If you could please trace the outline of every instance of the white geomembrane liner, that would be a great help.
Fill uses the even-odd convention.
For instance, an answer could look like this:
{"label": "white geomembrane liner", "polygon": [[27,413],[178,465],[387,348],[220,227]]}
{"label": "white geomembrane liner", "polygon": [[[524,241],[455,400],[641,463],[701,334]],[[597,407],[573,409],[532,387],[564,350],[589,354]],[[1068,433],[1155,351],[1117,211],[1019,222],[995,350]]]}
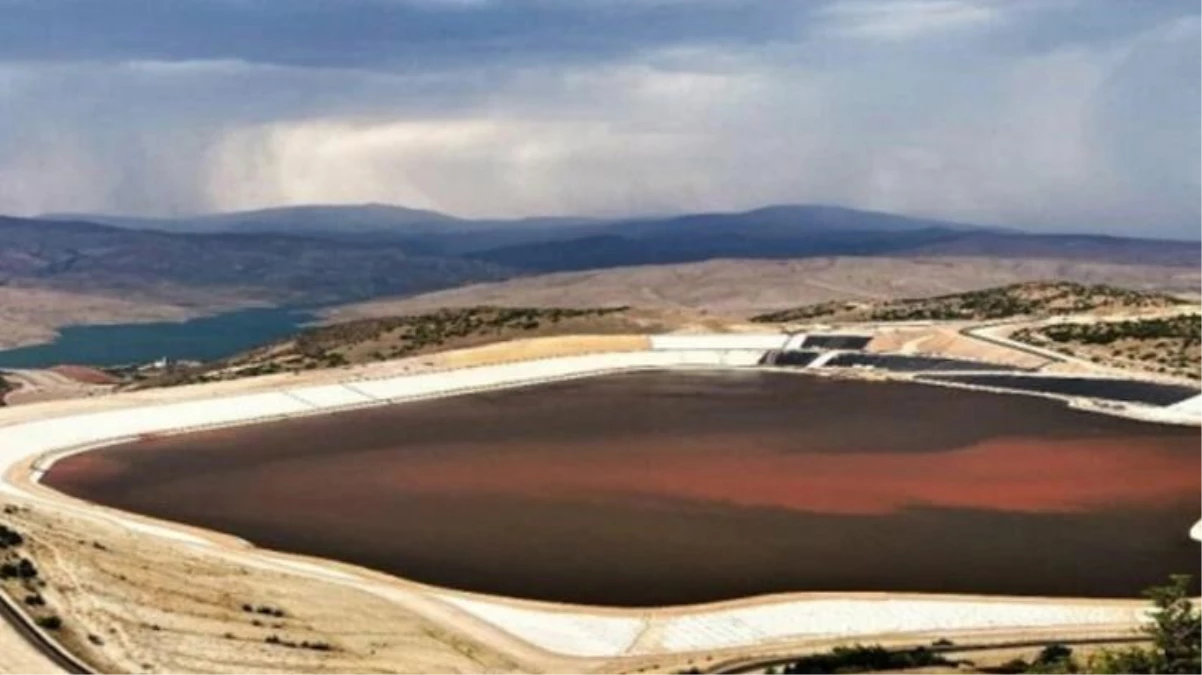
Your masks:
{"label": "white geomembrane liner", "polygon": [[1198,395],[1169,406],[1168,409],[1198,416],[1202,415],[1202,395]]}
{"label": "white geomembrane liner", "polygon": [[1141,615],[1143,610],[1083,604],[1073,605],[1027,602],[920,599],[815,599],[709,612],[666,619],[661,631],[662,639],[656,647],[669,651],[683,651],[729,647],[803,637],[831,637],[954,630],[1039,627],[1057,625],[1091,625],[1124,624]]}
{"label": "white geomembrane liner", "polygon": [[802,333],[795,333],[790,336],[782,349],[789,350],[798,350],[802,349],[806,338],[808,334]]}
{"label": "white geomembrane liner", "polygon": [[288,390],[286,393],[318,409],[343,407],[372,404],[378,402],[360,392],[341,384],[323,385],[305,387]]}
{"label": "white geomembrane liner", "polygon": [[[853,637],[900,633],[926,633],[944,630],[1017,629],[1062,626],[1126,625],[1145,616],[1142,608],[1040,602],[940,599],[807,599],[651,619],[617,617],[598,614],[517,607],[500,602],[443,595],[441,599],[540,648],[570,656],[599,657],[708,650],[768,643],[789,639]],[[634,648],[638,636],[652,626],[649,637]]]}
{"label": "white geomembrane liner", "polygon": [[562,654],[587,657],[617,656],[627,652],[647,625],[646,619],[631,617],[617,617],[522,608],[510,605],[449,595],[439,595],[441,599],[476,617],[501,628],[526,641],[544,649]]}

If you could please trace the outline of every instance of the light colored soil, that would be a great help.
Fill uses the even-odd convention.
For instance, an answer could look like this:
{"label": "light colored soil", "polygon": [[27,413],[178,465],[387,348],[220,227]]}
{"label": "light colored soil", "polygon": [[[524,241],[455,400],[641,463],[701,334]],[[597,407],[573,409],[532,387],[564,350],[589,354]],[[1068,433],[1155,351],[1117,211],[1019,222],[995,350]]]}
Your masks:
{"label": "light colored soil", "polygon": [[636,351],[648,349],[651,343],[646,336],[628,335],[573,336],[534,338],[520,341],[500,343],[436,354],[428,357],[427,361],[440,368],[454,368],[492,364],[514,361],[602,352]]}
{"label": "light colored soil", "polygon": [[407,298],[375,300],[337,308],[326,315],[334,321],[420,312],[438,308],[482,305],[554,307],[594,307],[627,305],[640,308],[704,310],[736,317],[834,300],[875,300],[936,295],[974,290],[1024,281],[1055,280],[1110,284],[1136,289],[1190,291],[1199,287],[1200,271],[1173,267],[1106,264],[1064,260],[1013,260],[966,257],[928,258],[866,258],[832,257],[791,260],[715,260],[697,263],[633,267],[542,275],[495,283],[477,284]]}
{"label": "light colored soil", "polygon": [[4,349],[50,341],[57,336],[56,329],[68,325],[131,323],[162,321],[182,321],[205,313],[221,311],[251,304],[232,297],[207,296],[196,293],[180,293],[181,302],[175,303],[149,298],[96,295],[39,288],[4,287],[0,287],[0,349]]}
{"label": "light colored soil", "polygon": [[1026,368],[1036,368],[1048,364],[1049,360],[1022,352],[968,337],[960,333],[958,326],[939,325],[912,327],[883,327],[866,349],[873,352],[898,352],[919,355],[928,355],[989,362]]}
{"label": "light colored soil", "polygon": [[24,674],[31,675],[54,674],[64,672],[51,661],[30,645],[6,624],[0,624],[0,673],[6,674]]}
{"label": "light colored soil", "polygon": [[[454,635],[393,603],[367,593],[283,573],[243,567],[211,555],[159,539],[137,535],[104,520],[59,516],[37,506],[2,518],[28,537],[28,552],[49,584],[42,591],[51,612],[65,621],[57,636],[90,663],[105,672],[371,672],[394,670],[409,672],[506,672],[524,667],[462,635]],[[328,642],[334,648],[328,652],[265,643],[272,634],[291,642]],[[286,616],[279,618],[242,610],[243,603],[282,609]],[[0,647],[11,641],[0,638]]]}

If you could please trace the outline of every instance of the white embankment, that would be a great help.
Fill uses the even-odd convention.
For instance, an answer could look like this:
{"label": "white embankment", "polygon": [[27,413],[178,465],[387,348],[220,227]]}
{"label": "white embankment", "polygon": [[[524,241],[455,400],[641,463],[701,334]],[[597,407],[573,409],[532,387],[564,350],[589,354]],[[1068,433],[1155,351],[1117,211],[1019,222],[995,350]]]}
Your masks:
{"label": "white embankment", "polygon": [[782,349],[789,350],[798,350],[802,349],[807,336],[805,333],[792,333]]}
{"label": "white embankment", "polygon": [[[1185,400],[1176,405],[1168,406],[1168,411],[1175,417],[1179,419],[1188,419],[1197,424],[1202,424],[1202,396],[1194,396],[1194,398]],[[1195,540],[1195,542],[1202,542],[1202,520],[1198,520],[1190,530],[1190,538]]]}
{"label": "white embankment", "polygon": [[[603,657],[722,648],[810,637],[857,637],[900,632],[915,633],[944,630],[1036,628],[1050,626],[1127,626],[1138,620],[1142,609],[1134,604],[1010,599],[999,601],[964,598],[891,598],[881,595],[839,598],[820,596],[772,599],[758,603],[658,610],[599,610],[583,607],[556,607],[447,592],[434,595],[461,611],[543,649],[568,656]],[[12,467],[35,458],[35,478],[60,456],[151,434],[173,433],[435,397],[627,371],[689,367],[740,367],[756,365],[768,350],[781,349],[799,339],[782,334],[654,336],[651,350],[562,357],[385,378],[349,380],[338,384],[293,387],[277,391],[110,410],[0,426],[0,475],[9,475]],[[140,532],[198,546],[212,545],[209,540],[168,525],[106,512],[106,516]],[[290,569],[338,583],[358,583],[341,574],[320,574],[296,562]],[[0,489],[53,505],[59,498],[30,493],[4,480]]]}
{"label": "white embankment", "polygon": [[1197,417],[1202,417],[1202,395],[1198,395],[1172,405],[1167,408],[1177,413]]}
{"label": "white embankment", "polygon": [[443,600],[528,642],[557,653],[589,657],[610,657],[723,649],[809,639],[816,640],[865,636],[934,634],[958,631],[1022,631],[1057,627],[1106,630],[1139,625],[1147,611],[1138,603],[1112,603],[1068,600],[1056,601],[1015,598],[999,599],[926,596],[848,595],[844,597],[814,596],[727,607],[711,607],[694,611],[631,610],[627,613],[553,610],[448,594],[440,594]]}

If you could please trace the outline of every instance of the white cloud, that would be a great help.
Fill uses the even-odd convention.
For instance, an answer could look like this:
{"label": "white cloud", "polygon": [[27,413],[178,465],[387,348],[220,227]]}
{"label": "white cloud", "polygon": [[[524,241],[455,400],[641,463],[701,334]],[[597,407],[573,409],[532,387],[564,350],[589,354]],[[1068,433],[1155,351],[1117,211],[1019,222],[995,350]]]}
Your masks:
{"label": "white cloud", "polygon": [[1004,16],[997,6],[989,2],[968,0],[840,0],[825,8],[821,13],[827,21],[829,30],[836,34],[879,40],[912,40],[929,34],[993,24]]}

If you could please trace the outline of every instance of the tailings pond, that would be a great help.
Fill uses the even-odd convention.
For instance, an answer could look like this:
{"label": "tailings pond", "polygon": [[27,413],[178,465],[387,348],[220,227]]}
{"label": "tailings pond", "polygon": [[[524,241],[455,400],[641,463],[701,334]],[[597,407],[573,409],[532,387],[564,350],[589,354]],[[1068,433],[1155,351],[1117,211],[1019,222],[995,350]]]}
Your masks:
{"label": "tailings pond", "polygon": [[910,591],[1131,598],[1175,572],[1197,572],[1198,546],[1186,534],[1199,515],[1202,466],[1197,428],[1152,425],[1068,409],[1059,401],[914,384],[844,381],[773,372],[677,372],[617,375],[167,437],[75,455],[55,464],[46,482],[68,493],[119,508],[232,533],[265,547],[348,561],[422,582],[482,592],[556,601],[635,606],[699,602],[781,591]]}

